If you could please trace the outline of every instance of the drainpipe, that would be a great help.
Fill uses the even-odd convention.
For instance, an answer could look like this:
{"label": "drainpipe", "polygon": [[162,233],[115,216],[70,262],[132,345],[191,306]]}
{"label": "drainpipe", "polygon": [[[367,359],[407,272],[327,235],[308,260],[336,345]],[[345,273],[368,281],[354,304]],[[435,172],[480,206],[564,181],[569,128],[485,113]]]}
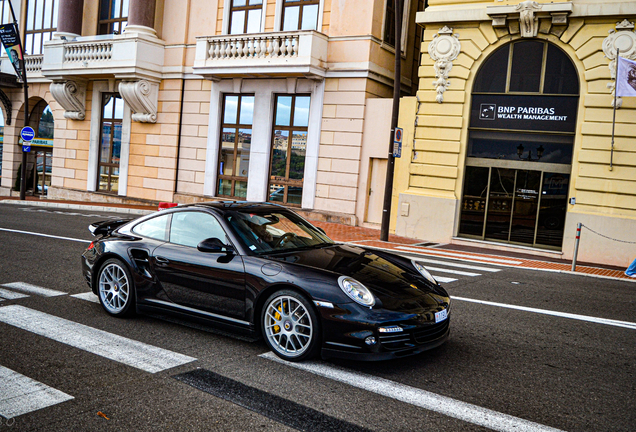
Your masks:
{"label": "drainpipe", "polygon": [[[176,155],[175,178],[174,184],[173,195],[177,193],[178,185],[179,166],[180,156],[180,149],[182,137],[182,127],[183,121],[182,121],[184,102],[185,78],[182,78],[181,88],[179,116],[178,133],[177,148]],[[173,200],[174,202],[174,195]]]}

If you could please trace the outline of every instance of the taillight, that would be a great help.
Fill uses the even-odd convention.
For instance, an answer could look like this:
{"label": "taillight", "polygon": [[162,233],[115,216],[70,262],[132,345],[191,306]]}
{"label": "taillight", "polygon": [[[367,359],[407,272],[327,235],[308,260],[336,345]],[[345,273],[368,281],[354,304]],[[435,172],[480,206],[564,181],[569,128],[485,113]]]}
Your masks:
{"label": "taillight", "polygon": [[91,242],[87,249],[88,250],[90,250],[94,248],[95,244],[94,242]]}

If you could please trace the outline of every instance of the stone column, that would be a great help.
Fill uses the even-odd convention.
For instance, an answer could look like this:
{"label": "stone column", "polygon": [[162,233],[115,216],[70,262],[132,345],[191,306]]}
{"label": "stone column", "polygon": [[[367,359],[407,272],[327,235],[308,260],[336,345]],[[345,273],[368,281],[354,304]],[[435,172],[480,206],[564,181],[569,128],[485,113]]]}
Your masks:
{"label": "stone column", "polygon": [[81,35],[82,31],[83,13],[84,0],[60,0],[58,14],[57,32],[54,34],[54,38],[60,39],[63,36],[68,39],[74,39]]}
{"label": "stone column", "polygon": [[155,12],[156,0],[130,0],[128,16],[128,22],[124,32],[149,33],[154,35],[157,33],[154,29]]}

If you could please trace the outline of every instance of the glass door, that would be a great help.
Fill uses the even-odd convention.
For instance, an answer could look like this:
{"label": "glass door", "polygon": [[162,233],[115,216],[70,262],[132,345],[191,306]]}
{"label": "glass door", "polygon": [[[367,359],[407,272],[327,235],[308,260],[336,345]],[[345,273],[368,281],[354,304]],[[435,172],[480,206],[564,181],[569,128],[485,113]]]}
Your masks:
{"label": "glass door", "polygon": [[541,171],[520,170],[516,170],[516,178],[515,191],[509,241],[517,243],[533,244],[535,231],[541,181]]}
{"label": "glass door", "polygon": [[36,150],[36,174],[34,177],[34,181],[33,194],[46,195],[51,184],[52,156],[52,151],[44,149],[46,150]]}
{"label": "glass door", "polygon": [[490,239],[509,241],[509,237],[512,208],[515,186],[515,169],[510,169],[493,167],[490,180],[490,188],[488,198],[488,207],[486,221],[485,238]]}

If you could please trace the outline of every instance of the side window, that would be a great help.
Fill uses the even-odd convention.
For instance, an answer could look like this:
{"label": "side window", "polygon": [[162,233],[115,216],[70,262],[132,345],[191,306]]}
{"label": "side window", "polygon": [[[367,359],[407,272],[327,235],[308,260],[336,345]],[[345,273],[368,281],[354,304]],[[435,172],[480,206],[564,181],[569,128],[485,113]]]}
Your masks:
{"label": "side window", "polygon": [[164,215],[158,216],[147,220],[138,224],[132,229],[133,233],[158,240],[164,241],[168,241],[168,227],[171,214],[166,214]]}
{"label": "side window", "polygon": [[217,220],[211,214],[200,212],[181,212],[173,214],[170,232],[170,242],[181,245],[195,247],[203,240],[210,238],[217,238],[227,245],[228,240],[223,229]]}

